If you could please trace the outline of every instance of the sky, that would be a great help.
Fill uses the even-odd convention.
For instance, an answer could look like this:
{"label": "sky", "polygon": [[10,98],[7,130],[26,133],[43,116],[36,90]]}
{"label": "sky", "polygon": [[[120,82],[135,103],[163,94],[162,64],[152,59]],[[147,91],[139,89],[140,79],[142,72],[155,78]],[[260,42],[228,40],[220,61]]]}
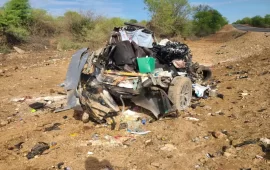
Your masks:
{"label": "sky", "polygon": [[[67,10],[82,11],[92,11],[98,14],[103,15],[109,17],[120,17],[128,19],[145,20],[150,20],[150,15],[146,9],[143,0],[29,0],[32,7],[35,8],[41,8],[47,10],[51,14],[57,16],[63,15]],[[270,14],[270,0],[189,0],[191,5],[206,4],[216,9],[232,23],[237,20],[246,17],[252,17],[258,15],[265,16],[266,14]],[[9,0],[0,0],[0,6],[1,6]]]}

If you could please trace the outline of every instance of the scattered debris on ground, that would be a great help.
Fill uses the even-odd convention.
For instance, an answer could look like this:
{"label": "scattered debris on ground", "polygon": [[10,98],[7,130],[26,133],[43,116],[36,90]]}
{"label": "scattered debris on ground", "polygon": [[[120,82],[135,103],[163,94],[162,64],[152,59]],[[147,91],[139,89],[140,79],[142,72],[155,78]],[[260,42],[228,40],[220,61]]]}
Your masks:
{"label": "scattered debris on ground", "polygon": [[[226,43],[221,39],[224,35],[218,34],[221,40],[207,38],[193,42],[187,42],[195,54],[193,59],[198,61],[213,64],[220,62],[220,65],[212,65],[213,76],[211,80],[205,84],[197,84],[210,87],[200,99],[194,92],[191,102],[191,107],[179,113],[177,117],[163,117],[156,121],[154,116],[146,110],[132,104],[129,108],[129,103],[124,100],[125,107],[121,101],[117,101],[119,109],[118,116],[113,115],[114,119],[106,118],[106,123],[100,124],[90,120],[86,123],[77,120],[72,117],[73,111],[69,110],[53,114],[56,108],[64,108],[67,98],[65,92],[60,87],[56,86],[62,82],[69,61],[62,56],[70,56],[65,52],[55,52],[33,53],[29,52],[23,54],[1,55],[1,59],[0,82],[1,87],[5,87],[0,92],[0,121],[1,145],[0,168],[5,169],[48,169],[90,169],[94,167],[98,169],[190,169],[269,169],[270,152],[269,145],[269,94],[269,50],[263,47],[269,44],[264,34],[249,33],[234,39],[238,35],[230,36],[233,40],[226,39]],[[44,107],[38,108],[32,114],[29,105],[36,102],[44,103]],[[146,135],[137,135],[129,133],[128,129],[136,129],[140,132],[152,131]],[[45,96],[57,96],[61,96],[59,100],[45,100]],[[114,120],[123,124],[116,124],[114,130],[110,130]],[[199,121],[185,120],[189,117],[198,119]],[[233,59],[233,62],[221,63],[227,59]],[[56,127],[49,131],[44,132],[45,128]],[[215,49],[220,49],[220,54],[216,54]],[[99,101],[102,107],[106,101]],[[240,57],[251,56],[250,58],[240,59]],[[236,78],[239,76],[249,76],[246,78]],[[131,85],[126,83],[120,86]],[[179,66],[183,63],[175,63]],[[32,157],[28,161],[27,156]],[[60,60],[51,61],[56,58]],[[218,93],[223,95],[218,97]]]}

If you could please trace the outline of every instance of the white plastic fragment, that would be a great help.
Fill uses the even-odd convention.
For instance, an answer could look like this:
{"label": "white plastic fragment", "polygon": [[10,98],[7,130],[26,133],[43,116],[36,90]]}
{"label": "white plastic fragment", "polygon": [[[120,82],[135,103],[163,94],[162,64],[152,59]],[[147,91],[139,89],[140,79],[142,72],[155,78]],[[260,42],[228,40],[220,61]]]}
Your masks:
{"label": "white plastic fragment", "polygon": [[140,135],[145,135],[151,132],[152,131],[146,131],[138,132],[130,131],[131,134]]}
{"label": "white plastic fragment", "polygon": [[210,89],[210,87],[209,86],[205,86],[207,87],[197,84],[192,84],[192,86],[194,89],[195,93],[197,97],[203,97],[206,90]]}
{"label": "white plastic fragment", "polygon": [[270,139],[266,138],[261,138],[260,141],[268,145],[270,145]]}
{"label": "white plastic fragment", "polygon": [[166,46],[167,43],[171,41],[168,39],[162,39],[159,43],[159,45]]}
{"label": "white plastic fragment", "polygon": [[88,155],[93,155],[94,153],[89,151],[87,154]]}
{"label": "white plastic fragment", "polygon": [[199,119],[192,117],[187,117],[184,119],[188,120],[193,121],[199,121]]}

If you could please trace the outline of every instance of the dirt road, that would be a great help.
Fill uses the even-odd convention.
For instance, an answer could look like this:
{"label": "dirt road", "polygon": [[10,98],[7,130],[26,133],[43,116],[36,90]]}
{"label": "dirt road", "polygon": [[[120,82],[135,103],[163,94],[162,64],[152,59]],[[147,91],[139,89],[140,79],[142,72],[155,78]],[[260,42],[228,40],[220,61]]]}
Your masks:
{"label": "dirt road", "polygon": [[[269,82],[270,78],[269,35],[262,33],[242,33],[228,26],[217,34],[195,42],[187,42],[194,54],[194,60],[211,65],[214,75],[212,83],[216,83],[218,91],[224,95],[223,99],[214,97],[198,100],[196,108],[191,108],[181,114],[179,118],[167,120],[161,120],[151,123],[146,123],[144,128],[152,132],[141,136],[134,136],[125,131],[111,131],[108,127],[89,123],[85,124],[73,118],[73,111],[67,111],[59,113],[51,113],[48,108],[42,111],[32,112],[26,102],[11,102],[12,99],[28,96],[32,98],[57,94],[65,92],[57,85],[63,82],[68,64],[73,51],[66,52],[50,51],[35,53],[1,55],[0,98],[0,118],[1,122],[0,133],[0,169],[22,170],[57,169],[57,166],[63,163],[62,169],[80,170],[84,169],[91,170],[110,169],[111,166],[115,170],[144,170],[167,169],[171,170],[188,169],[222,169],[226,170],[237,169],[269,169],[270,165],[269,145],[259,140],[263,138],[270,139],[270,114],[269,110],[270,102]],[[29,160],[26,157],[27,153],[39,142],[49,143],[50,148],[41,155]],[[46,131],[45,129],[56,123],[60,124],[58,130]],[[200,121],[189,121],[185,117],[195,117]],[[101,146],[92,141],[104,141]],[[113,144],[109,142],[117,140],[122,142]]]}

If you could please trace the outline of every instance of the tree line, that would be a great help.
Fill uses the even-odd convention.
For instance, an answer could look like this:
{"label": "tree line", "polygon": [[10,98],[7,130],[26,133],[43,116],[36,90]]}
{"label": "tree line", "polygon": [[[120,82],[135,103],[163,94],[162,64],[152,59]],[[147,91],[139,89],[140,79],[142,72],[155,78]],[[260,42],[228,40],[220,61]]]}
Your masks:
{"label": "tree line", "polygon": [[31,42],[31,37],[56,38],[63,49],[76,48],[86,44],[91,44],[93,48],[101,46],[109,37],[114,26],[122,26],[126,22],[138,23],[152,29],[158,37],[167,37],[182,36],[186,37],[195,35],[196,36],[206,36],[216,32],[228,23],[227,19],[224,17],[216,10],[207,5],[191,6],[187,0],[143,0],[152,18],[148,21],[143,20],[139,22],[135,19],[131,19],[131,20],[118,17],[110,18],[98,15],[92,12],[84,12],[68,11],[62,16],[53,16],[47,13],[47,11],[42,9],[35,9],[31,7],[28,0],[10,0],[0,8],[0,43],[1,47],[17,44]]}
{"label": "tree line", "polygon": [[232,24],[245,24],[256,27],[270,28],[270,14],[268,14],[263,17],[258,15],[251,18],[250,17],[246,17],[240,20],[238,20]]}

